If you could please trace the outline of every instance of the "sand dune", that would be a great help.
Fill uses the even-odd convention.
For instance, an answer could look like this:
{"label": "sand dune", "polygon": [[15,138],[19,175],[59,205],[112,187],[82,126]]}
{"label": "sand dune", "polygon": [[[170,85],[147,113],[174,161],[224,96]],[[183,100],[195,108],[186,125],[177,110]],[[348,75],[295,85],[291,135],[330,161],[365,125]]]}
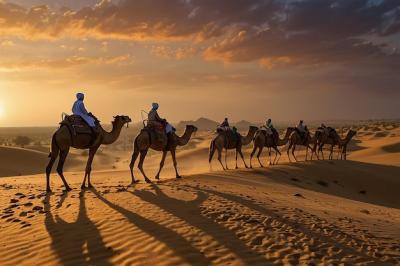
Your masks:
{"label": "sand dune", "polygon": [[[400,202],[398,194],[400,168],[347,161],[342,161],[284,165],[272,168],[209,173],[190,176],[178,181],[170,180],[153,184],[139,184],[134,187],[125,187],[129,182],[129,172],[100,172],[94,174],[95,190],[81,192],[77,189],[65,195],[57,189],[55,194],[44,196],[42,176],[32,176],[25,178],[2,178],[0,184],[2,209],[1,230],[4,245],[0,247],[0,265],[59,264],[75,265],[87,262],[91,264],[154,264],[167,265],[186,264],[249,265],[275,263],[333,263],[400,263]],[[80,176],[70,175],[69,180],[75,188],[79,188]],[[53,188],[60,188],[59,178],[53,178]]]}
{"label": "sand dune", "polygon": [[[45,195],[44,187],[43,164],[47,163],[47,154],[23,149],[0,150],[0,154],[13,169],[24,161],[27,169],[41,174],[35,175],[0,178],[0,237],[0,265],[82,265],[204,265],[335,264],[400,264],[400,199],[398,195],[400,168],[399,154],[400,130],[394,127],[387,136],[379,137],[359,133],[349,148],[349,161],[319,161],[288,163],[284,153],[280,164],[274,167],[221,171],[216,160],[212,163],[212,172],[208,163],[208,146],[212,133],[199,134],[189,148],[181,149],[178,154],[178,166],[184,178],[177,181],[169,155],[160,182],[149,184],[143,183],[143,178],[135,168],[135,176],[142,182],[133,186],[128,186],[131,180],[128,168],[131,152],[106,149],[96,159],[97,170],[91,175],[95,189],[80,191],[84,161],[79,153],[72,154],[71,160],[79,159],[65,174],[74,191],[63,193],[60,178],[55,174],[50,175],[54,193]],[[145,163],[145,171],[152,178],[157,170],[161,155],[152,151]],[[234,167],[234,153],[230,151],[228,165]],[[245,147],[246,161],[253,146]],[[304,148],[298,152],[299,159],[304,158]],[[261,160],[267,162],[266,150]]]}

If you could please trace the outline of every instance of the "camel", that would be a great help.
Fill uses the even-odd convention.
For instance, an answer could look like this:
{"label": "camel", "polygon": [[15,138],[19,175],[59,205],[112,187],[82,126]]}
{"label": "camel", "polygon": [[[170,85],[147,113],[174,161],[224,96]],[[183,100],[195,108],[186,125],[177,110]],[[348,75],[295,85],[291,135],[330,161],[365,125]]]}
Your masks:
{"label": "camel", "polygon": [[[242,150],[242,146],[249,145],[252,140],[258,128],[250,125],[248,132],[246,136],[240,136],[241,140],[238,144],[237,141],[227,141],[227,137],[224,133],[220,133],[211,141],[209,155],[209,163],[211,163],[214,154],[216,149],[218,152],[218,159],[224,171],[228,169],[227,162],[227,150],[231,149],[236,149],[236,169],[238,169],[237,158],[239,153],[241,157],[246,168],[248,168],[243,156]],[[221,160],[221,154],[223,149],[226,149],[225,158],[225,167]]]}
{"label": "camel", "polygon": [[143,164],[146,156],[149,149],[151,149],[162,152],[162,158],[160,164],[159,170],[155,177],[155,179],[159,180],[159,177],[164,164],[167,153],[170,152],[171,154],[176,174],[176,178],[181,178],[177,170],[176,151],[177,146],[183,146],[187,144],[191,138],[192,134],[197,131],[197,127],[190,125],[186,125],[186,130],[182,136],[178,136],[174,133],[172,133],[167,137],[165,134],[160,140],[156,140],[154,135],[150,133],[150,129],[143,129],[135,139],[134,144],[134,149],[131,160],[130,165],[130,169],[132,181],[131,185],[137,183],[134,177],[133,170],[136,160],[140,153],[140,160],[139,158],[138,168],[144,177],[147,183],[151,183],[151,180],[148,178],[143,169]]}
{"label": "camel", "polygon": [[291,148],[292,150],[292,154],[296,162],[298,161],[295,155],[295,149],[297,145],[301,145],[306,147],[306,159],[305,159],[307,162],[308,154],[308,149],[309,149],[313,152],[314,152],[310,145],[316,141],[315,135],[313,136],[310,135],[312,134],[308,132],[306,141],[303,140],[299,134],[297,130],[295,130],[291,135],[289,139],[289,145],[287,150],[287,154],[290,162],[291,162],[291,159],[289,153]]}
{"label": "camel", "polygon": [[86,179],[88,179],[88,187],[91,188],[93,187],[90,181],[91,171],[92,170],[91,166],[95,155],[98,149],[102,144],[106,145],[114,143],[120,135],[123,126],[132,121],[128,116],[115,116],[112,122],[112,128],[111,132],[107,132],[100,127],[99,133],[95,136],[88,134],[77,134],[75,135],[71,133],[67,125],[62,124],[58,130],[53,134],[51,146],[51,151],[49,155],[50,160],[46,169],[46,191],[51,193],[50,182],[50,174],[54,163],[58,156],[60,157],[57,168],[57,172],[63,182],[66,192],[71,190],[63,174],[63,167],[68,154],[71,147],[78,149],[89,149],[89,156],[86,167],[84,179],[81,187],[83,190],[86,186]]}
{"label": "camel", "polygon": [[338,158],[340,155],[341,159],[347,160],[346,159],[347,146],[351,139],[355,136],[357,132],[353,130],[349,130],[345,138],[341,139],[339,135],[335,132],[336,134],[335,138],[330,137],[323,133],[322,133],[317,136],[317,140],[314,146],[313,150],[315,151],[318,146],[317,156],[318,160],[320,151],[322,153],[322,157],[324,160],[323,147],[326,143],[331,145],[329,157],[329,161],[333,159],[333,150],[336,145],[339,147],[339,151]]}
{"label": "camel", "polygon": [[340,156],[342,160],[347,160],[347,146],[348,144],[351,140],[357,133],[357,131],[353,130],[349,130],[344,140],[340,140],[339,145],[340,152]]}
{"label": "camel", "polygon": [[[273,137],[265,134],[260,130],[257,131],[253,140],[254,146],[253,150],[250,156],[250,168],[252,168],[252,159],[258,148],[259,150],[257,156],[258,161],[261,167],[264,167],[260,160],[260,156],[265,146],[266,147],[270,149],[272,148],[276,151],[274,161],[272,164],[271,159],[271,153],[269,150],[270,159],[270,165],[277,164],[281,156],[281,153],[278,148],[280,146],[286,145],[289,139],[289,137],[295,129],[296,128],[290,127],[288,127],[286,131],[285,135],[283,139],[278,138],[277,143],[274,142]],[[279,155],[278,159],[277,160],[278,153]]]}

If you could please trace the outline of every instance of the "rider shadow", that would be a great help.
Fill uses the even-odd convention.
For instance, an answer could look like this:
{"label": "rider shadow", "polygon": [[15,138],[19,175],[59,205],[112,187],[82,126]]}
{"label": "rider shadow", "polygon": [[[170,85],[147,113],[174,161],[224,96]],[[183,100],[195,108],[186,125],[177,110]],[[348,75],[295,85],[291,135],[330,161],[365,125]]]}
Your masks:
{"label": "rider shadow", "polygon": [[[51,212],[50,195],[48,194],[45,199],[44,210],[46,211],[45,226],[51,238],[51,248],[54,250],[62,265],[112,265],[108,260],[114,255],[112,249],[107,249],[99,231],[94,223],[88,218],[84,196],[85,192],[81,192],[79,199],[80,203],[78,216],[76,221],[71,223],[65,221],[56,214],[55,218]],[[60,208],[67,197],[68,193],[64,193],[56,207],[56,208]]]}
{"label": "rider shadow", "polygon": [[187,263],[191,265],[197,264],[200,265],[211,265],[211,261],[201,252],[195,248],[192,244],[179,234],[174,231],[155,222],[151,220],[145,218],[133,212],[114,204],[105,198],[96,190],[92,190],[95,195],[103,202],[108,206],[121,214],[126,217],[129,221],[131,223],[145,233],[161,242],[165,243],[167,247],[171,249],[182,259]]}
{"label": "rider shadow", "polygon": [[197,192],[197,198],[191,201],[179,200],[168,196],[160,190],[160,188],[154,184],[151,184],[152,188],[155,190],[156,194],[145,190],[129,192],[147,202],[157,206],[165,211],[207,234],[231,251],[238,258],[244,263],[248,265],[252,265],[256,263],[256,261],[266,261],[266,258],[255,252],[247,246],[237,237],[235,233],[211,219],[204,216],[201,213],[200,205],[209,197],[205,192]]}

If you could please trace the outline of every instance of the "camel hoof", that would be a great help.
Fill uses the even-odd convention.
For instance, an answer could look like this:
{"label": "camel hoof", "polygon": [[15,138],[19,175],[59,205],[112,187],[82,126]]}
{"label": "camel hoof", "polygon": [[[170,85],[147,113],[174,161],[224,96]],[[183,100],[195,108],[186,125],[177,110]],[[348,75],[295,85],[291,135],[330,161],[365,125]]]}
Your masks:
{"label": "camel hoof", "polygon": [[152,183],[150,179],[146,178],[145,177],[145,182],[148,183]]}
{"label": "camel hoof", "polygon": [[94,188],[94,186],[90,184],[88,186],[89,190],[90,189]]}
{"label": "camel hoof", "polygon": [[83,190],[87,188],[86,187],[85,185],[81,185],[81,189]]}
{"label": "camel hoof", "polygon": [[69,187],[67,187],[62,191],[67,192],[71,191],[73,190]]}
{"label": "camel hoof", "polygon": [[47,188],[46,191],[46,193],[52,193],[52,190],[49,188]]}
{"label": "camel hoof", "polygon": [[133,180],[130,185],[134,185],[140,182],[138,181],[140,180]]}
{"label": "camel hoof", "polygon": [[158,176],[155,177],[156,180],[160,180],[160,177]]}
{"label": "camel hoof", "polygon": [[182,178],[182,176],[178,175],[175,177],[178,179]]}

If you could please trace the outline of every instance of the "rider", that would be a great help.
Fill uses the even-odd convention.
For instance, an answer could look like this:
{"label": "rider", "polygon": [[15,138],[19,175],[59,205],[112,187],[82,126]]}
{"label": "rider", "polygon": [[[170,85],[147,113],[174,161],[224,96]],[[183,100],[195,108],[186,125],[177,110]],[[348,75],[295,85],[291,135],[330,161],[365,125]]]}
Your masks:
{"label": "rider", "polygon": [[271,135],[269,136],[273,135],[273,132],[274,128],[272,122],[272,120],[270,119],[268,119],[265,124],[266,125],[262,125],[261,127],[261,130],[265,131],[267,135]]}
{"label": "rider", "polygon": [[236,127],[234,126],[232,129],[233,135],[234,135],[237,142],[238,145],[241,141],[241,136],[238,131]]}
{"label": "rider", "polygon": [[307,128],[304,124],[303,120],[300,120],[298,126],[297,124],[296,128],[299,133],[302,139],[303,138],[305,141],[306,137],[306,136],[308,132]]}
{"label": "rider", "polygon": [[80,116],[91,128],[95,129],[97,120],[93,115],[86,110],[84,103],[84,94],[82,93],[77,93],[76,96],[77,99],[73,105],[72,110],[73,114],[76,115]]}
{"label": "rider", "polygon": [[228,117],[227,119],[226,117],[219,127],[225,131],[226,131],[230,130],[230,126],[228,121]]}
{"label": "rider", "polygon": [[175,129],[175,128],[170,125],[166,120],[160,117],[157,111],[159,107],[159,104],[157,103],[152,103],[152,108],[149,113],[148,116],[148,126],[152,126],[156,128],[165,128],[165,132],[168,134],[176,130]]}

